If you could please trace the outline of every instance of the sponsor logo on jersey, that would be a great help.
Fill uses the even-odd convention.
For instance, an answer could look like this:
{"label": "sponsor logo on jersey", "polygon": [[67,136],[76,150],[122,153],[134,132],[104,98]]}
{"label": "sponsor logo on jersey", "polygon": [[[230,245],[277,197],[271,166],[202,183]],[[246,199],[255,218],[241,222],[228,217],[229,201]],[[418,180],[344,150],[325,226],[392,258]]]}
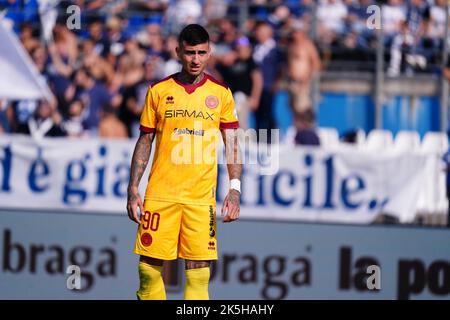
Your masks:
{"label": "sponsor logo on jersey", "polygon": [[208,244],[208,248],[209,250],[213,250],[217,249],[215,247],[215,242],[213,241],[209,241]]}
{"label": "sponsor logo on jersey", "polygon": [[189,135],[204,136],[205,130],[199,130],[184,128],[174,128],[173,132],[174,134],[183,135]]}
{"label": "sponsor logo on jersey", "polygon": [[186,118],[201,118],[205,120],[210,120],[214,121],[214,113],[210,113],[206,111],[205,112],[193,110],[191,111],[184,109],[177,109],[173,110],[166,110],[165,113],[165,118],[177,118],[181,117]]}
{"label": "sponsor logo on jersey", "polygon": [[209,223],[210,229],[209,234],[212,239],[215,235],[215,222],[214,217],[215,219],[215,213],[212,205],[210,205],[209,208],[210,221]]}

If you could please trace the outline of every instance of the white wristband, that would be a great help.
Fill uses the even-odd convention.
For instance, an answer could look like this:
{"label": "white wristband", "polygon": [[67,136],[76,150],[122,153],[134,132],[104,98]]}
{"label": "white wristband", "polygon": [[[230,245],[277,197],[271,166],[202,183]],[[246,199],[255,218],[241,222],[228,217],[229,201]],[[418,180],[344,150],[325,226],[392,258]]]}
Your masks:
{"label": "white wristband", "polygon": [[233,189],[239,191],[237,192],[241,192],[241,181],[238,179],[231,179],[230,182],[230,189]]}

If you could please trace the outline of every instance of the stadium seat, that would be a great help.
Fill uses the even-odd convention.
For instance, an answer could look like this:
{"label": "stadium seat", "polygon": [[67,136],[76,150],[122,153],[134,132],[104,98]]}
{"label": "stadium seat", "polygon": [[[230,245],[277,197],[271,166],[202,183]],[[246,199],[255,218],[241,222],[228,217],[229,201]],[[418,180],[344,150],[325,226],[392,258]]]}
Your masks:
{"label": "stadium seat", "polygon": [[442,132],[430,132],[426,133],[423,139],[421,147],[421,150],[425,152],[432,152],[443,153],[448,151],[449,145],[447,134]]}
{"label": "stadium seat", "polygon": [[356,143],[358,147],[359,147],[363,146],[366,142],[366,134],[364,130],[360,129],[358,129],[357,132]]}
{"label": "stadium seat", "polygon": [[399,152],[419,150],[420,146],[420,137],[417,131],[401,131],[399,132],[398,132],[395,138],[394,145],[394,149]]}
{"label": "stadium seat", "polygon": [[333,147],[338,147],[340,142],[339,139],[339,135],[336,129],[335,128],[327,127],[320,127],[317,129],[317,133],[319,137],[320,141],[320,145],[326,148]]}
{"label": "stadium seat", "polygon": [[375,151],[381,150],[392,147],[393,145],[393,136],[391,131],[378,129],[373,129],[375,130],[370,131],[367,137],[367,141],[365,147],[366,150]]}

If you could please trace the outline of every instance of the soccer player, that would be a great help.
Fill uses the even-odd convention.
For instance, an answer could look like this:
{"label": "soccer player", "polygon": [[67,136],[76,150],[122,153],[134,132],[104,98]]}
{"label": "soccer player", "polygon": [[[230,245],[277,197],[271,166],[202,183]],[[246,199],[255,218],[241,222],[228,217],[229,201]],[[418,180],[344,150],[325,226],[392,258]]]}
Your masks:
{"label": "soccer player", "polygon": [[[185,299],[209,299],[208,287],[210,274],[210,261],[217,260],[216,215],[215,208],[217,169],[216,147],[221,133],[225,146],[225,151],[230,182],[230,189],[224,200],[222,211],[223,222],[231,222],[238,219],[240,211],[240,179],[242,168],[240,161],[236,131],[239,126],[231,90],[204,72],[210,57],[209,35],[201,25],[192,24],[185,27],[179,35],[178,41],[177,54],[182,64],[182,70],[154,84],[148,88],[146,100],[140,123],[141,134],[136,144],[132,159],[127,206],[129,218],[139,224],[135,245],[134,252],[140,256],[139,269],[140,286],[137,295],[138,299],[165,299],[166,295],[162,275],[163,260],[185,259],[185,269],[186,283],[184,294]],[[143,203],[138,192],[138,185],[148,163],[152,142],[156,135],[156,146],[152,166]],[[142,215],[138,219],[138,207]]]}

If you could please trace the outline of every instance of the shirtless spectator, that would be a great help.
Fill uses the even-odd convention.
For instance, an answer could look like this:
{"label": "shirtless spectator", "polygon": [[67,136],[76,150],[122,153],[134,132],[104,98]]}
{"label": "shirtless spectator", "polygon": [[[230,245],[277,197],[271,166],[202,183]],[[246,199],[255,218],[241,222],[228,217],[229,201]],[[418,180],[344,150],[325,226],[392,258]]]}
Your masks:
{"label": "shirtless spectator", "polygon": [[126,126],[120,121],[116,114],[116,109],[110,106],[111,105],[103,106],[101,113],[101,119],[99,123],[99,137],[104,138],[116,138],[114,139],[123,138],[128,138],[128,134]]}
{"label": "shirtless spectator", "polygon": [[307,109],[311,105],[310,92],[310,83],[314,76],[320,69],[320,60],[318,52],[314,44],[305,33],[303,29],[303,25],[298,21],[293,25],[292,38],[288,48],[288,88],[291,108],[294,114],[297,114]]}

